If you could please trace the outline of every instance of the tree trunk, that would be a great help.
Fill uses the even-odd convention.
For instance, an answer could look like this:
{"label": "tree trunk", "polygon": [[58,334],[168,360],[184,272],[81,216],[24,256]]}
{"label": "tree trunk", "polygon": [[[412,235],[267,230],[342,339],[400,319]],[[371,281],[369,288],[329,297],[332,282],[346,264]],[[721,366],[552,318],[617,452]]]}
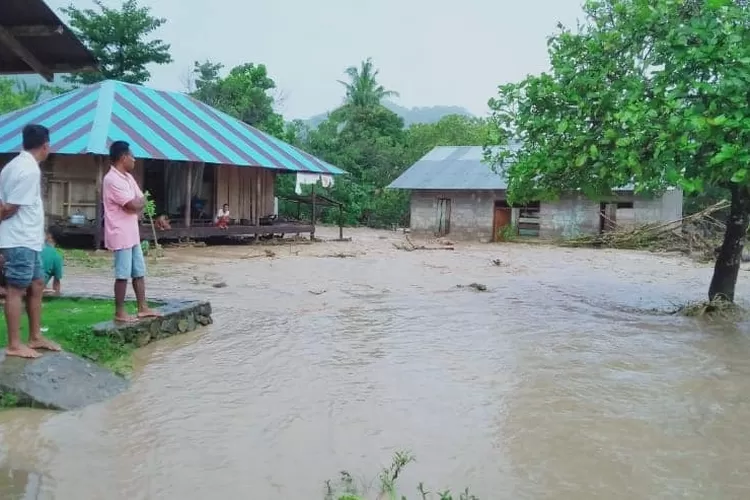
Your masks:
{"label": "tree trunk", "polygon": [[731,190],[731,206],[723,242],[716,260],[714,272],[709,289],[709,300],[722,300],[734,302],[735,288],[740,267],[744,241],[750,221],[750,192],[746,186],[732,185]]}

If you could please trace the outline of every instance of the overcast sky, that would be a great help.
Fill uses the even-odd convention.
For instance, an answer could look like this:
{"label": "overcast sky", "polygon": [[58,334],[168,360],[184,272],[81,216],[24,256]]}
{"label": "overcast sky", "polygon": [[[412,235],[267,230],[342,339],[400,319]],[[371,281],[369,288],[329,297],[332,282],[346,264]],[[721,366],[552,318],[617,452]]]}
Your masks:
{"label": "overcast sky", "polygon": [[[150,85],[156,88],[185,91],[186,79],[194,61],[208,59],[225,64],[227,68],[246,62],[264,63],[286,98],[280,108],[286,119],[304,118],[329,110],[342,102],[342,88],[336,79],[342,79],[344,69],[370,56],[379,69],[381,83],[402,95],[396,102],[404,106],[459,105],[480,116],[487,113],[487,100],[493,95],[498,84],[521,79],[527,74],[547,69],[546,36],[553,32],[558,21],[571,26],[581,14],[582,0],[199,0],[140,0],[140,4],[150,6],[155,15],[166,18],[167,22],[155,35],[172,44],[172,65],[153,67]],[[55,10],[68,4],[70,0],[46,0]],[[75,0],[76,6],[83,8],[94,4],[89,0]],[[118,6],[121,0],[103,0],[106,5]]]}

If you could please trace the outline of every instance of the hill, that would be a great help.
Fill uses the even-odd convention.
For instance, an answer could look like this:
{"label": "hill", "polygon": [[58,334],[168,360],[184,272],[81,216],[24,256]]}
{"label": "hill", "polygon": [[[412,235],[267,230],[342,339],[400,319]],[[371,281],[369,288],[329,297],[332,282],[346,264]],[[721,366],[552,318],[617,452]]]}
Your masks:
{"label": "hill", "polygon": [[[466,109],[459,106],[448,106],[440,105],[425,107],[419,107],[407,108],[386,100],[383,105],[404,119],[405,127],[415,123],[434,123],[438,121],[443,117],[447,115],[456,114],[467,116],[474,116]],[[328,113],[321,113],[303,121],[308,125],[312,127],[316,127],[327,118]]]}

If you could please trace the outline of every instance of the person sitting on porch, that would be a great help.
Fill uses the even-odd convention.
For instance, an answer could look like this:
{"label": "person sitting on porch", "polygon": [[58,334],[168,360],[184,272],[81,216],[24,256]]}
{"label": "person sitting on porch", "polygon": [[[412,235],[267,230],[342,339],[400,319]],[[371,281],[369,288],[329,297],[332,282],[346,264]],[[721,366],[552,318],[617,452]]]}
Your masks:
{"label": "person sitting on porch", "polygon": [[168,216],[164,214],[157,217],[154,221],[155,228],[159,231],[171,230],[171,225]]}
{"label": "person sitting on porch", "polygon": [[58,296],[61,292],[61,282],[63,275],[63,267],[64,263],[61,255],[56,248],[54,239],[51,234],[47,231],[45,244],[41,252],[42,266],[42,270],[44,275],[45,285],[45,291],[51,280],[52,282],[52,293]]}
{"label": "person sitting on porch", "polygon": [[216,224],[218,228],[223,229],[227,229],[228,225],[230,221],[230,216],[229,205],[225,203],[222,208],[217,214],[216,219]]}

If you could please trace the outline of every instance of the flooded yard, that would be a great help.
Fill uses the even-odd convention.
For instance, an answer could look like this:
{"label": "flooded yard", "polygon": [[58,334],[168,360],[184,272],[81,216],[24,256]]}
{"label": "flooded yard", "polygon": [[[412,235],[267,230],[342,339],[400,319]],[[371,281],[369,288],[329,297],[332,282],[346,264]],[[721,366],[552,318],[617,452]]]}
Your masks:
{"label": "flooded yard", "polygon": [[[704,298],[712,268],[673,256],[602,250],[575,250],[533,245],[458,245],[455,251],[400,251],[393,246],[404,238],[399,232],[347,231],[354,241],[300,245],[187,248],[168,251],[168,262],[148,281],[149,295],[210,299],[216,324],[202,331],[155,344],[139,352],[132,390],[105,404],[65,414],[13,409],[0,413],[0,497],[8,499],[98,500],[103,499],[323,499],[323,483],[345,469],[368,485],[397,450],[410,450],[418,460],[403,473],[402,491],[410,497],[421,480],[434,490],[470,488],[480,499],[744,499],[750,497],[750,342],[748,327],[648,312]],[[108,293],[112,281],[106,270],[71,270],[64,284],[69,290]],[[738,294],[742,301],[750,293],[750,272],[741,271]],[[464,286],[474,282],[485,285],[484,293]]]}

